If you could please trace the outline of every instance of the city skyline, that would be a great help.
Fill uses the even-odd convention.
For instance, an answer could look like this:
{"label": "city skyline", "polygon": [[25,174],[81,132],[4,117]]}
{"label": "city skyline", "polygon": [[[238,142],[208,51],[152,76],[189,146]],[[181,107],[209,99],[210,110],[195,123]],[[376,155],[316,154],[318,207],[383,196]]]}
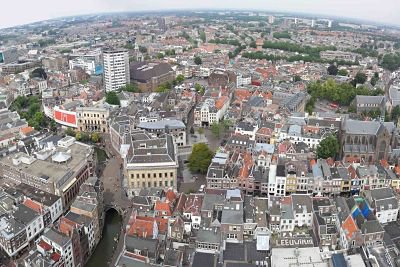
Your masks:
{"label": "city skyline", "polygon": [[[345,1],[347,0],[300,0],[295,3],[289,0],[275,1],[270,1],[252,0],[245,3],[240,2],[232,3],[226,0],[215,2],[210,0],[198,1],[186,1],[176,0],[168,1],[168,4],[160,0],[155,0],[144,2],[125,0],[112,1],[110,0],[93,0],[83,1],[72,0],[65,2],[61,2],[54,5],[52,1],[48,0],[41,0],[33,2],[27,2],[23,0],[17,0],[7,4],[7,9],[11,12],[4,12],[0,18],[0,28],[4,28],[22,25],[40,21],[62,17],[111,12],[169,11],[176,10],[215,9],[221,10],[226,9],[249,10],[255,10],[275,12],[303,13],[314,14],[324,16],[332,16],[358,19],[393,25],[400,25],[400,19],[393,10],[400,10],[400,2],[395,0],[384,0],[379,2],[379,4],[372,0],[365,0],[361,3],[357,0]],[[17,12],[20,16],[14,16]],[[22,5],[24,10],[20,10]],[[373,14],[369,10],[374,10]]]}

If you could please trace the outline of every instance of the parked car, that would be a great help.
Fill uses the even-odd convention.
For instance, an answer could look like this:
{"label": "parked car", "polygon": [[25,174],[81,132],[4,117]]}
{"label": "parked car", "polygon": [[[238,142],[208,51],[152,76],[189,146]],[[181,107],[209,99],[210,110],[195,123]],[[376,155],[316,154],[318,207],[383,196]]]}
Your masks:
{"label": "parked car", "polygon": [[199,189],[199,192],[204,192],[205,186],[206,185],[201,185]]}

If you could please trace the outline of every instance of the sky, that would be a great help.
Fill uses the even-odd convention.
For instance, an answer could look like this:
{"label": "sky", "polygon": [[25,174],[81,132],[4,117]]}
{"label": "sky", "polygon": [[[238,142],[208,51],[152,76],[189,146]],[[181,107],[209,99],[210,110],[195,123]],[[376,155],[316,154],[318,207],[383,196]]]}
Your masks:
{"label": "sky", "polygon": [[0,17],[0,28],[9,27],[58,17],[106,12],[135,11],[152,11],[186,9],[225,9],[262,10],[284,12],[299,12],[362,19],[384,23],[393,24],[400,26],[400,0],[11,0],[2,5],[2,13]]}

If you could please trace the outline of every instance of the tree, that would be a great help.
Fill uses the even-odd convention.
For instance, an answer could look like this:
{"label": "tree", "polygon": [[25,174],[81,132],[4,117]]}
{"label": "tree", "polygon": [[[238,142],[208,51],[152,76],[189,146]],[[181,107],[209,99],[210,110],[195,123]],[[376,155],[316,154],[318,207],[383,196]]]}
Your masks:
{"label": "tree", "polygon": [[203,86],[197,83],[196,83],[194,87],[196,91],[200,94],[204,94],[205,89],[204,88]]}
{"label": "tree", "polygon": [[332,64],[327,68],[327,71],[330,76],[331,75],[336,76],[338,74],[338,70],[337,66],[336,66]]}
{"label": "tree", "polygon": [[197,55],[194,59],[194,63],[197,65],[201,65],[202,63],[202,59],[198,56]]}
{"label": "tree", "polygon": [[375,86],[378,80],[376,77],[372,77],[370,81],[371,85],[374,86]]}
{"label": "tree", "polygon": [[89,134],[88,134],[84,132],[76,132],[76,136],[75,137],[77,141],[87,142],[91,139],[90,138]]}
{"label": "tree", "polygon": [[299,75],[295,75],[294,78],[294,82],[298,82],[301,81],[301,77]]}
{"label": "tree", "polygon": [[185,79],[184,75],[180,74],[176,77],[176,80],[179,84],[182,83]]}
{"label": "tree", "polygon": [[347,76],[348,75],[348,71],[345,69],[341,69],[338,71],[338,75],[341,76]]}
{"label": "tree", "polygon": [[231,121],[227,120],[222,120],[222,121],[218,123],[219,122],[213,122],[211,125],[211,132],[218,138],[226,131],[227,131],[232,124]]}
{"label": "tree", "polygon": [[66,135],[75,137],[76,135],[76,133],[72,128],[68,127],[65,131],[65,133]]}
{"label": "tree", "polygon": [[317,148],[317,158],[321,158],[325,159],[330,158],[335,158],[337,153],[339,150],[339,143],[336,137],[337,136],[331,135],[327,137],[320,142]]}
{"label": "tree", "polygon": [[143,46],[139,46],[139,51],[142,53],[147,53],[147,48]]}
{"label": "tree", "polygon": [[383,56],[381,64],[382,67],[391,71],[393,71],[397,70],[400,66],[400,53],[396,52],[398,53],[393,54],[395,53],[386,54]]}
{"label": "tree", "polygon": [[190,134],[192,134],[192,136],[195,132],[194,128],[192,126],[190,129]]}
{"label": "tree", "polygon": [[200,32],[199,30],[199,37],[202,41],[204,44],[206,41],[206,35],[204,31],[205,30],[201,30]]}
{"label": "tree", "polygon": [[392,109],[391,113],[391,117],[392,121],[397,122],[400,116],[400,106],[396,106]]}
{"label": "tree", "polygon": [[218,138],[220,137],[222,130],[221,124],[220,124],[217,122],[213,122],[211,125],[211,131],[214,135],[215,136]]}
{"label": "tree", "polygon": [[123,91],[131,92],[135,93],[139,93],[140,91],[137,85],[135,84],[128,84],[126,85],[121,87],[120,89]]}
{"label": "tree", "polygon": [[157,58],[160,59],[164,58],[164,54],[160,52],[160,53],[157,54]]}
{"label": "tree", "polygon": [[91,140],[93,143],[97,143],[99,142],[101,138],[99,134],[100,133],[92,133],[91,136]]}
{"label": "tree", "polygon": [[286,31],[284,32],[275,32],[273,33],[273,37],[279,39],[290,39],[291,37],[291,35]]}
{"label": "tree", "polygon": [[366,82],[367,78],[367,76],[362,72],[358,72],[355,77],[352,83],[354,87],[355,86],[358,84],[364,84]]}
{"label": "tree", "polygon": [[192,153],[189,157],[189,170],[193,173],[199,173],[203,174],[207,173],[208,168],[210,164],[214,153],[213,153],[205,143],[201,143],[193,145]]}
{"label": "tree", "polygon": [[108,104],[113,105],[120,105],[120,101],[116,93],[117,92],[112,91],[107,93],[106,94],[106,100],[105,100]]}

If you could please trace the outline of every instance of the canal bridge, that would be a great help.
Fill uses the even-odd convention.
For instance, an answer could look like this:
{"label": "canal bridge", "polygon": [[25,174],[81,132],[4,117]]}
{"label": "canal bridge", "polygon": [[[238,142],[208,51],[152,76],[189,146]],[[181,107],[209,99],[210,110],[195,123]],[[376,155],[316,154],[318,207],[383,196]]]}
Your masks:
{"label": "canal bridge", "polygon": [[123,207],[113,204],[108,204],[104,205],[104,211],[105,213],[112,209],[116,210],[117,211],[119,215],[123,216],[124,215],[124,211],[125,211]]}

